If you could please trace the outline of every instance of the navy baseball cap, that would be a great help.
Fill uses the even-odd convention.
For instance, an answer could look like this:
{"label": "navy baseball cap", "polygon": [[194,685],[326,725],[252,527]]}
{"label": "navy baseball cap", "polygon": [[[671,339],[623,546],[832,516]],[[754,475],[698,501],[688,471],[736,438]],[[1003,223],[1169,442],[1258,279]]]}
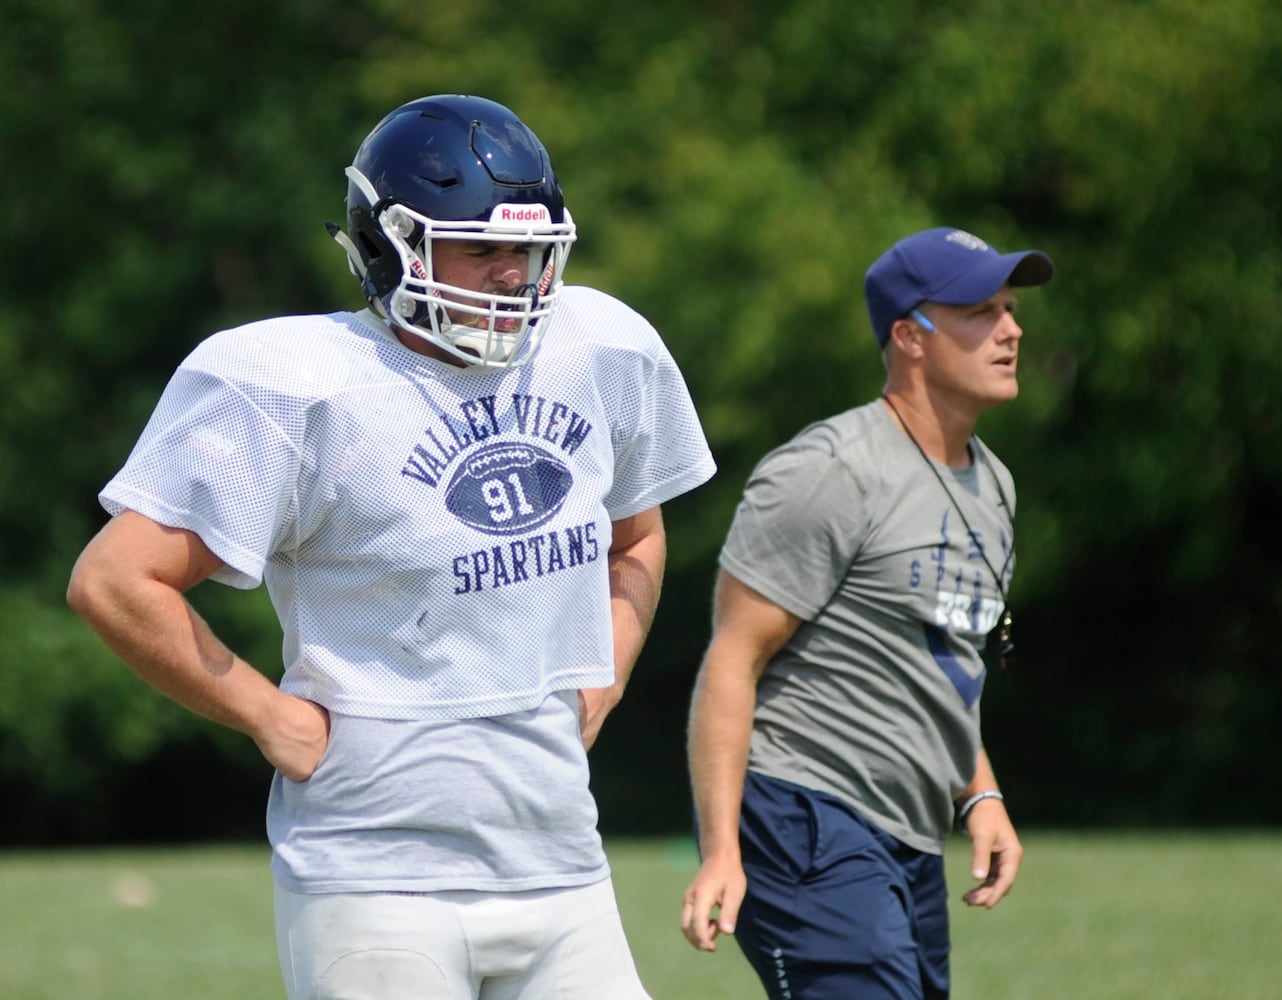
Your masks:
{"label": "navy baseball cap", "polygon": [[912,310],[927,301],[951,305],[965,305],[985,301],[1007,283],[1014,287],[1036,286],[1051,280],[1054,265],[1048,255],[1033,249],[1002,254],[973,234],[951,227],[937,227],[914,234],[897,242],[867,269],[864,286],[868,312],[878,344],[884,348],[895,321],[908,315]]}

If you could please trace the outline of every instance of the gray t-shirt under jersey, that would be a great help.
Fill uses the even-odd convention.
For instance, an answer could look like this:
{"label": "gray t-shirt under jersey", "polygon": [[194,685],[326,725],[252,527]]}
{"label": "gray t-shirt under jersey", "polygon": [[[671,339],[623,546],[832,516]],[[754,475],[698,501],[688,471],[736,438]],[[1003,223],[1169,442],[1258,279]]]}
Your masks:
{"label": "gray t-shirt under jersey", "polygon": [[996,624],[1004,603],[986,560],[1002,575],[1005,590],[1012,570],[1014,484],[1007,469],[972,438],[973,465],[964,470],[935,465],[953,499],[880,399],[805,428],[794,439],[765,456],[750,478],[719,560],[725,571],[805,621],[767,666],[759,684],[749,765],[753,771],[833,794],[901,841],[919,850],[940,854],[952,824],[953,800],[972,779],[980,742],[980,697],[986,673],[981,655],[987,634]]}

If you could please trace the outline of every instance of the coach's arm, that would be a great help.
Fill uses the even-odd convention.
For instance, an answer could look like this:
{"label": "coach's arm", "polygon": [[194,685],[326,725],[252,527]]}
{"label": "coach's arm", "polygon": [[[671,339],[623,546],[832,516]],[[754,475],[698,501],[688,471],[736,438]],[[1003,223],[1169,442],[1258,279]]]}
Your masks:
{"label": "coach's arm", "polygon": [[[999,793],[991,797],[984,797],[973,803],[965,818],[966,832],[972,842],[972,877],[980,884],[964,894],[963,899],[970,906],[994,907],[1008,894],[1016,879],[1022,860],[1024,851]],[[976,770],[971,782],[958,799],[961,803],[987,792],[997,792],[999,787],[986,751],[981,748],[977,755]]]}
{"label": "coach's arm", "polygon": [[795,632],[803,621],[723,570],[718,577],[714,597],[713,635],[697,677],[690,713],[688,741],[688,762],[698,822],[701,866],[684,895],[681,925],[685,936],[696,949],[715,952],[715,939],[722,934],[732,934],[747,886],[740,853],[739,825],[758,681],[769,660]]}

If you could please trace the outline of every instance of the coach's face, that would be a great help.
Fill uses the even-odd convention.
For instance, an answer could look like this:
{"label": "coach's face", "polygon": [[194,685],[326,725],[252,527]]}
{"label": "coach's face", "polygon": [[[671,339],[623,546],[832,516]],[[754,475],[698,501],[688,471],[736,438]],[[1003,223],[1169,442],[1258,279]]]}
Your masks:
{"label": "coach's face", "polygon": [[1018,351],[1023,332],[1014,317],[1015,299],[1009,286],[1005,286],[983,302],[962,306],[928,303],[919,309],[935,327],[934,332],[923,331],[921,341],[921,362],[932,390],[954,396],[957,403],[977,410],[984,410],[1015,398],[1018,392],[1017,373]]}

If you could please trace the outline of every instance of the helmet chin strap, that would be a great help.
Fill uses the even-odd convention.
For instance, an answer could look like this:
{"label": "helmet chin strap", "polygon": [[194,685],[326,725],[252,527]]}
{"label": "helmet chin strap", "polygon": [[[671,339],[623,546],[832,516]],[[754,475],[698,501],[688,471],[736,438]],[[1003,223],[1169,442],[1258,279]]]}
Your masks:
{"label": "helmet chin strap", "polygon": [[485,364],[504,364],[512,354],[512,350],[505,350],[503,345],[491,337],[479,336],[465,334],[456,338],[451,338],[452,342],[457,349],[469,354],[475,353],[476,363]]}
{"label": "helmet chin strap", "polygon": [[331,222],[325,222],[325,227],[328,233],[344,250],[347,256],[351,272],[363,281],[367,273],[367,269],[354,244],[344,231],[337,225]]}
{"label": "helmet chin strap", "polygon": [[342,247],[347,256],[350,272],[359,279],[369,305],[378,316],[389,323],[391,318],[384,304],[371,286],[367,268],[353,242],[341,228],[332,222],[326,222],[325,227],[330,236]]}
{"label": "helmet chin strap", "polygon": [[480,328],[452,322],[445,310],[441,309],[437,326],[441,336],[450,342],[457,349],[476,356],[477,361],[483,364],[504,364],[524,340],[528,326],[522,328],[519,334],[506,335],[490,326]]}

